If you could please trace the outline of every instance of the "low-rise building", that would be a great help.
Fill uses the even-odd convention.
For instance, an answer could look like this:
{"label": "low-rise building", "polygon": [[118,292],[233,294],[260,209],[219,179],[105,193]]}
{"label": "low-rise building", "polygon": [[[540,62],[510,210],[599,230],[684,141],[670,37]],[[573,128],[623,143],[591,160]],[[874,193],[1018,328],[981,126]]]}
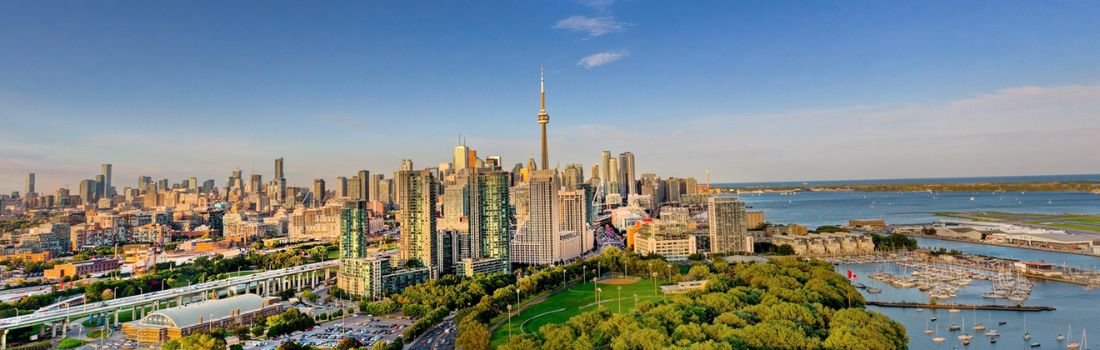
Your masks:
{"label": "low-rise building", "polygon": [[634,239],[634,251],[642,256],[651,254],[663,256],[670,261],[684,261],[691,255],[697,253],[696,236],[691,233],[686,224],[678,222],[667,222],[645,218],[641,223]]}
{"label": "low-rise building", "polygon": [[116,270],[120,265],[118,260],[114,259],[93,259],[84,261],[56,265],[52,268],[44,271],[43,276],[48,279],[55,280],[59,280],[65,277],[78,277],[90,275],[97,275]]}
{"label": "low-rise building", "polygon": [[208,332],[214,329],[230,329],[236,326],[252,324],[257,318],[270,316],[283,312],[284,306],[275,299],[266,299],[255,294],[243,294],[222,299],[204,301],[192,304],[154,311],[141,319],[123,324],[122,331],[126,338],[143,343],[159,344],[199,332]]}
{"label": "low-rise building", "polygon": [[867,235],[839,232],[834,233],[821,233],[802,235],[778,235],[772,237],[772,243],[776,245],[788,245],[792,247],[796,255],[812,257],[854,255],[859,255],[873,253],[874,249],[873,239]]}

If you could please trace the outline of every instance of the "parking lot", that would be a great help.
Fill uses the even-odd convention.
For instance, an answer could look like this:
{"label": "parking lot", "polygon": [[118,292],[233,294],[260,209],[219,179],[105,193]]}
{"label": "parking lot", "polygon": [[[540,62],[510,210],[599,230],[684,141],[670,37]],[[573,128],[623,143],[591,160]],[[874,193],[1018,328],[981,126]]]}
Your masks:
{"label": "parking lot", "polygon": [[367,315],[359,315],[320,324],[309,330],[282,336],[276,339],[261,341],[246,341],[243,348],[251,350],[273,350],[280,344],[289,340],[293,340],[304,345],[309,345],[322,348],[333,348],[344,337],[354,337],[369,348],[379,341],[391,342],[401,335],[405,328],[412,324],[412,320],[405,318],[386,318]]}

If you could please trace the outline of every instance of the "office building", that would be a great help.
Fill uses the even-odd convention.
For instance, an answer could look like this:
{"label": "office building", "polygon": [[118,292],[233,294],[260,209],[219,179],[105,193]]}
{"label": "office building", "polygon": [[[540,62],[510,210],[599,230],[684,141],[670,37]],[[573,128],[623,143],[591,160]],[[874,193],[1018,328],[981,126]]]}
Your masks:
{"label": "office building", "polygon": [[275,159],[275,170],[274,179],[283,179],[285,178],[284,167],[284,158],[280,157],[280,158]]}
{"label": "office building", "polygon": [[112,197],[115,195],[111,180],[112,178],[112,164],[102,164],[101,169],[103,178],[102,183],[103,189],[100,194],[104,197]]}
{"label": "office building", "polygon": [[349,193],[348,192],[348,185],[347,181],[348,181],[347,177],[341,176],[337,177],[336,186],[336,197],[341,198],[348,198]]}
{"label": "office building", "polygon": [[619,165],[619,192],[624,198],[628,198],[632,194],[640,194],[637,185],[634,163],[634,155],[630,152],[624,152],[619,155],[618,167]]}
{"label": "office building", "polygon": [[384,178],[384,174],[371,174],[370,179],[368,183],[368,196],[370,201],[378,201],[381,199],[379,197],[381,192],[379,188],[381,183]]}
{"label": "office building", "polygon": [[601,158],[599,166],[600,171],[599,176],[602,182],[601,183],[606,194],[607,187],[609,184],[611,178],[609,172],[611,165],[611,153],[608,151],[601,151]]}
{"label": "office building", "polygon": [[26,181],[26,185],[25,194],[26,196],[30,196],[31,194],[35,193],[35,173],[29,173],[27,176]]}
{"label": "office building", "polygon": [[745,214],[745,203],[733,196],[716,195],[709,198],[708,205],[709,235],[712,253],[752,252],[752,239],[747,233]]}
{"label": "office building", "polygon": [[313,207],[316,208],[323,206],[325,199],[326,194],[325,181],[322,179],[315,179],[313,185],[312,191],[313,195]]}
{"label": "office building", "polygon": [[369,180],[370,182],[370,175],[369,171],[365,170],[360,170],[356,178],[357,182],[357,194],[354,199],[363,200],[370,200],[369,190],[370,192]]}

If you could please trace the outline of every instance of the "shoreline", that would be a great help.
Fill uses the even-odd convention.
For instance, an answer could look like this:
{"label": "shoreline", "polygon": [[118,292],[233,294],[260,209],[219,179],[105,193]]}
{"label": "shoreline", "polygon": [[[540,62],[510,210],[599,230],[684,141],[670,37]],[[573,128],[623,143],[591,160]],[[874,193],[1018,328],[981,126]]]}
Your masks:
{"label": "shoreline", "polygon": [[1026,249],[1039,251],[1070,254],[1084,256],[1092,257],[1100,259],[1100,255],[1079,252],[1059,250],[1046,248],[1027,246],[1023,246],[993,243],[981,241],[976,241],[967,239],[953,238],[931,235],[916,234],[896,233],[898,234],[910,237],[915,237],[939,240],[978,244],[1001,247]]}

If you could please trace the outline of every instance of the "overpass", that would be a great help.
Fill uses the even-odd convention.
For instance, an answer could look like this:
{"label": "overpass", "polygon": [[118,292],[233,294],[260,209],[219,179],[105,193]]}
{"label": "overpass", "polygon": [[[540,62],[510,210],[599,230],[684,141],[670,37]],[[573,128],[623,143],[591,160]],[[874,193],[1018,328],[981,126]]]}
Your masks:
{"label": "overpass", "polygon": [[[70,307],[42,311],[27,315],[0,319],[0,350],[6,350],[6,340],[9,330],[40,325],[47,325],[55,337],[59,327],[63,338],[66,334],[72,320],[80,320],[87,316],[102,316],[109,322],[113,313],[113,325],[119,324],[119,313],[126,310],[132,311],[132,319],[136,320],[151,312],[171,306],[173,301],[180,306],[214,297],[223,292],[228,295],[243,293],[255,293],[261,295],[267,295],[286,290],[297,290],[307,287],[314,287],[319,283],[324,284],[339,266],[340,260],[331,260],[283,269],[267,271],[254,274],[131,296],[94,303],[86,303],[78,307]],[[39,332],[44,333],[46,326]]]}

